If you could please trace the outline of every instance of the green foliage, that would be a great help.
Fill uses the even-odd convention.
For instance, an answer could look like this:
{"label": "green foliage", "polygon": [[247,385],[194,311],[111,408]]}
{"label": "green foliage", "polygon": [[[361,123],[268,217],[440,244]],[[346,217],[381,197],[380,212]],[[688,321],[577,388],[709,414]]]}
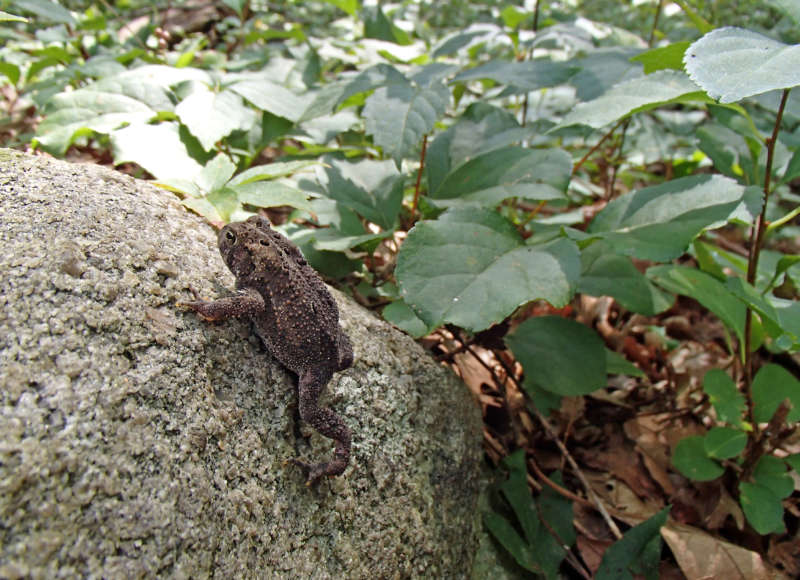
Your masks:
{"label": "green foliage", "polygon": [[645,521],[627,531],[620,540],[607,549],[595,576],[596,580],[633,580],[635,574],[643,575],[648,580],[654,580],[658,578],[661,547],[660,529],[665,525],[670,508],[667,507]]}
{"label": "green foliage", "polygon": [[[702,384],[717,417],[707,435],[683,438],[673,452],[674,467],[693,481],[714,480],[737,466],[745,471],[737,491],[747,519],[760,534],[781,530],[787,465],[797,470],[797,455],[781,461],[766,448],[758,423],[769,422],[783,399],[793,404],[786,421],[800,420],[799,381],[775,364],[753,369],[753,351],[779,353],[800,350],[800,258],[780,251],[782,239],[797,235],[798,198],[791,183],[800,176],[799,102],[793,93],[780,101],[773,91],[800,85],[797,5],[785,0],[731,3],[715,14],[682,0],[678,14],[661,14],[658,30],[646,30],[656,3],[586,2],[583,22],[542,2],[537,15],[516,6],[458,1],[364,6],[357,0],[282,3],[279,10],[261,3],[226,0],[202,34],[163,29],[160,18],[123,31],[133,2],[116,6],[12,0],[0,14],[0,64],[11,145],[36,147],[60,156],[76,150],[135,166],[178,195],[185,206],[214,222],[240,219],[260,208],[289,206],[293,223],[284,228],[316,268],[333,277],[358,279],[360,291],[385,303],[383,317],[418,337],[445,323],[459,326],[467,335],[501,323],[530,301],[543,300],[560,308],[580,294],[614,297],[623,308],[650,317],[669,310],[676,294],[694,299],[722,322],[742,373],[735,380],[720,370],[710,370]],[[604,386],[608,373],[643,374],[626,359],[608,350],[593,329],[564,317],[547,316],[521,321],[505,341],[525,370],[525,391],[541,411],[558,406],[561,396],[584,395]],[[534,505],[524,481],[524,460],[514,459],[502,494],[513,513],[487,513],[486,525],[522,566],[553,578],[565,554],[539,524],[543,513],[566,542],[570,534],[554,514],[566,509],[545,492]],[[659,525],[652,521],[631,530],[609,553],[604,574],[651,573]],[[739,232],[739,242],[722,244],[728,232]],[[731,246],[753,247],[752,256],[738,254]]]}
{"label": "green foliage", "polygon": [[[504,459],[503,465],[508,471],[508,478],[499,484],[498,488],[506,505],[510,506],[511,512],[496,510],[488,511],[483,514],[486,526],[492,535],[514,558],[521,567],[550,579],[559,579],[558,568],[565,555],[564,546],[573,546],[576,536],[572,523],[573,516],[571,503],[551,490],[547,490],[540,496],[538,506],[528,488],[524,453],[520,450]],[[557,473],[554,478],[560,484],[560,478]]]}

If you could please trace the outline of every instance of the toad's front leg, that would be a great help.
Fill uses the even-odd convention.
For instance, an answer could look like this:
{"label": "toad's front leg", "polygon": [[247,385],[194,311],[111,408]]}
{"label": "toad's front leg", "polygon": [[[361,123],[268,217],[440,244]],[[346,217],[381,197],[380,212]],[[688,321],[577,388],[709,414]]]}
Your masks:
{"label": "toad's front leg", "polygon": [[238,291],[235,295],[211,301],[199,300],[178,303],[178,306],[185,307],[195,311],[205,320],[210,321],[224,320],[230,318],[256,314],[264,311],[265,307],[264,299],[259,292],[251,288],[246,288]]}
{"label": "toad's front leg", "polygon": [[335,441],[335,449],[332,459],[327,462],[310,464],[298,459],[292,459],[290,462],[303,468],[307,475],[306,485],[311,485],[322,476],[335,476],[341,474],[348,465],[351,446],[351,432],[340,417],[330,409],[318,406],[318,399],[320,395],[330,378],[330,374],[306,371],[299,376],[299,408],[301,419],[309,424],[322,435]]}

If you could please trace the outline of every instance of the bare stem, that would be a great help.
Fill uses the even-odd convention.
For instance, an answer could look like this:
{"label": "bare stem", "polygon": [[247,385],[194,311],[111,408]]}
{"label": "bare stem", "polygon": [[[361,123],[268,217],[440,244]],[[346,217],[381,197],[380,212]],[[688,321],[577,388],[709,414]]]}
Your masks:
{"label": "bare stem", "polygon": [[[755,225],[751,231],[747,275],[747,283],[755,284],[759,259],[767,227],[766,214],[767,206],[770,194],[771,177],[775,146],[783,115],[790,89],[784,89],[777,113],[775,122],[771,136],[766,140],[767,152],[763,190],[764,194],[763,204]],[[748,307],[746,311],[744,335],[744,350],[743,355],[744,365],[744,388],[748,409],[748,417],[753,426],[753,436],[756,441],[759,437],[759,430],[753,414],[754,406],[752,398],[751,387],[753,375],[753,358],[751,352],[751,333],[753,313],[752,309]]]}
{"label": "bare stem", "polygon": [[424,170],[428,136],[426,133],[423,137],[422,148],[420,158],[420,164],[415,184],[414,196],[411,210],[412,216],[415,216],[417,212],[420,190],[421,177]]}

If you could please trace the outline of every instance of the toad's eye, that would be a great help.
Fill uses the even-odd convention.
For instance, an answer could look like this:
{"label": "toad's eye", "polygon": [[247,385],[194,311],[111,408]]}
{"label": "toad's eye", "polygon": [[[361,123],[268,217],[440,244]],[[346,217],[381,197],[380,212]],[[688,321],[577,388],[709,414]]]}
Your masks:
{"label": "toad's eye", "polygon": [[235,234],[231,231],[227,231],[225,235],[227,241],[231,242],[231,243],[235,242],[236,238]]}
{"label": "toad's eye", "polygon": [[270,245],[268,241],[262,239],[262,240],[259,241],[260,245],[261,245],[266,247]]}

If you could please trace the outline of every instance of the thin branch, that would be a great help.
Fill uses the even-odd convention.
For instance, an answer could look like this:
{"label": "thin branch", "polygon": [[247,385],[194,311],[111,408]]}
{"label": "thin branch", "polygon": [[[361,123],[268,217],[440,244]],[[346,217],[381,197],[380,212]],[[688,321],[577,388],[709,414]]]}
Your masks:
{"label": "thin branch", "polygon": [[419,199],[421,178],[425,165],[425,161],[427,145],[428,136],[426,133],[423,137],[422,148],[420,158],[420,164],[416,180],[413,200],[411,209],[412,217],[416,215]]}
{"label": "thin branch", "polygon": [[[777,113],[771,136],[766,140],[767,150],[767,156],[764,181],[764,198],[761,210],[751,234],[751,242],[749,251],[747,275],[747,282],[754,285],[756,278],[759,259],[767,227],[766,214],[770,193],[771,177],[775,146],[783,115],[790,89],[784,89]],[[751,352],[751,335],[753,312],[749,306],[746,310],[744,337],[744,387],[748,410],[748,417],[753,427],[753,435],[758,442],[759,437],[759,429],[757,424],[754,420],[754,404],[752,398],[751,388],[753,376],[753,358]]]}
{"label": "thin branch", "polygon": [[573,177],[581,167],[588,159],[614,132],[619,126],[621,126],[625,119],[621,119],[586,153],[574,166],[572,170]]}

